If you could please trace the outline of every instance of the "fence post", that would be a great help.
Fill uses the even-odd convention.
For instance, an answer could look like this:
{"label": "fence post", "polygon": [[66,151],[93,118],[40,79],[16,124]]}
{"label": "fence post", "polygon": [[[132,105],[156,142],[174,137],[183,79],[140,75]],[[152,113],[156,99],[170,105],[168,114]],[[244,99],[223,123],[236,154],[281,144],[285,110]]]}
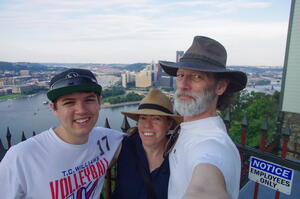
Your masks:
{"label": "fence post", "polygon": [[35,136],[36,134],[36,132],[34,130],[32,136]]}
{"label": "fence post", "polygon": [[284,112],[279,112],[278,117],[276,123],[275,133],[273,137],[274,143],[273,149],[272,152],[276,154],[277,156],[279,151],[280,145],[280,140],[282,132],[282,127],[284,116]]}
{"label": "fence post", "polygon": [[[111,169],[108,169],[106,173],[106,182],[105,189],[106,193],[105,198],[108,199],[111,197],[112,190],[111,185]],[[108,121],[108,118],[106,118],[104,127],[106,128],[110,128],[110,125]]]}
{"label": "fence post", "polygon": [[5,149],[3,144],[1,140],[0,138],[0,163],[1,161],[4,156],[6,152],[6,149]]}
{"label": "fence post", "polygon": [[[265,147],[267,135],[268,127],[268,123],[267,119],[265,119],[261,126],[261,138],[260,147],[260,151],[263,152],[265,151]],[[256,181],[254,191],[254,197],[252,198],[257,199],[257,197],[259,189],[259,185]]]}
{"label": "fence post", "polygon": [[7,127],[7,132],[6,137],[7,139],[8,147],[9,149],[12,145],[11,142],[11,135],[9,127]]}
{"label": "fence post", "polygon": [[[248,120],[246,115],[245,114],[241,122],[242,129],[241,136],[241,145],[244,146],[245,146],[246,142],[246,134],[247,130],[246,130],[248,126]],[[245,162],[243,160],[243,154],[244,153],[240,152],[241,163]]]}
{"label": "fence post", "polygon": [[[282,145],[281,158],[284,159],[286,158],[287,148],[287,147],[291,133],[288,122],[286,126],[286,127],[282,133],[283,141]],[[280,195],[280,193],[281,192],[277,191],[276,190],[275,199],[279,199]]]}
{"label": "fence post", "polygon": [[241,143],[242,146],[245,146],[246,142],[246,130],[249,124],[248,125],[248,120],[246,115],[244,115],[244,116],[241,123],[242,127]]}
{"label": "fence post", "polygon": [[[241,166],[241,177],[240,186],[243,186],[244,184],[247,180],[248,176],[246,175],[248,171],[247,160],[245,163],[244,158],[244,153],[242,152],[240,152]],[[242,129],[241,136],[241,145],[243,148],[246,144],[246,136],[248,124],[248,120],[246,114],[245,114],[241,122]]]}
{"label": "fence post", "polygon": [[[5,149],[3,144],[0,138],[0,153],[3,151],[5,151]],[[1,159],[0,158],[0,160],[1,160]]]}

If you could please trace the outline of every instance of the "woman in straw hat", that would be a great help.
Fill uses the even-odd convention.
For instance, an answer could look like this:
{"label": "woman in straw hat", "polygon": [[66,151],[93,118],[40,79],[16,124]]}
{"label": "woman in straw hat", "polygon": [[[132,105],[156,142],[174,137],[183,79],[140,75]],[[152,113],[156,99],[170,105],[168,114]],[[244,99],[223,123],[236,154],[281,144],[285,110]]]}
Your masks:
{"label": "woman in straw hat", "polygon": [[168,97],[160,91],[156,89],[151,89],[146,97],[141,102],[137,110],[133,112],[123,112],[121,113],[138,122],[136,127],[129,129],[131,135],[124,139],[117,164],[117,186],[112,198],[117,199],[127,198],[146,199],[166,199],[167,195],[169,175],[169,166],[168,157],[164,156],[167,140],[168,142],[168,131],[174,129],[183,120],[180,116],[173,114],[173,107]]}

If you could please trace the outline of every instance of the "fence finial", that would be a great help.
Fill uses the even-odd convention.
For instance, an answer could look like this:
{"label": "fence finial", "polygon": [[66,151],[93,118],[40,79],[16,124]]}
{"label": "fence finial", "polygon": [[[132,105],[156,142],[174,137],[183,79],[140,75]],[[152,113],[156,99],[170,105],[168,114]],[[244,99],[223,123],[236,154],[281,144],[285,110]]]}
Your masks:
{"label": "fence finial", "polygon": [[11,146],[11,139],[12,135],[11,135],[9,127],[7,127],[7,131],[6,138],[7,138],[8,148],[12,147]]}
{"label": "fence finial", "polygon": [[25,141],[26,139],[24,131],[22,131],[22,137],[21,141]]}
{"label": "fence finial", "polygon": [[127,116],[124,116],[123,122],[121,126],[122,131],[125,132],[130,128],[129,121],[128,123]]}
{"label": "fence finial", "polygon": [[269,127],[268,123],[268,119],[266,118],[262,124],[260,130],[261,128],[262,133],[265,134],[267,133]]}
{"label": "fence finial", "polygon": [[108,123],[108,118],[106,118],[104,127],[107,128],[111,128],[109,122]]}
{"label": "fence finial", "polygon": [[[3,151],[5,151],[5,149],[3,144],[0,138],[0,153]],[[0,160],[1,160],[1,159],[0,158]]]}
{"label": "fence finial", "polygon": [[247,128],[249,124],[248,121],[247,115],[245,114],[241,122],[242,127],[246,128],[246,126]]}
{"label": "fence finial", "polygon": [[289,138],[292,133],[290,128],[289,121],[287,121],[286,124],[285,128],[283,129],[282,134],[284,140],[289,140]]}

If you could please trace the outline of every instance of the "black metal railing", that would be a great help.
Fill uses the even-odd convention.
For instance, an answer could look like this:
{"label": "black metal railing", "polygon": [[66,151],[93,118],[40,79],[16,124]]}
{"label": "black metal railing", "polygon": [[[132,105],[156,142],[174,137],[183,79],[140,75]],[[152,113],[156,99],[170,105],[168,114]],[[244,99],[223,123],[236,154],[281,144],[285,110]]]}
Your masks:
{"label": "black metal railing", "polygon": [[[292,154],[299,155],[300,153],[297,149],[299,148],[299,143],[293,142],[293,149],[289,148],[288,145],[292,132],[287,123],[284,129],[282,126],[282,120],[279,120],[276,124],[275,132],[272,135],[271,139],[267,141],[267,133],[269,128],[267,120],[262,121],[260,131],[260,144],[256,147],[252,147],[246,146],[247,131],[249,127],[249,121],[245,115],[240,122],[241,128],[241,136],[240,143],[235,143],[240,153],[241,161],[242,165],[241,172],[241,188],[248,182],[248,176],[249,160],[250,156],[255,156],[262,159],[276,163],[281,165],[295,170],[300,171],[300,163],[294,160],[286,159],[287,153]],[[106,180],[102,194],[100,198],[109,199],[111,196],[112,192],[116,185],[116,166],[114,166],[108,170],[106,176]],[[6,138],[7,145],[7,149],[4,146],[0,138],[0,161],[4,156],[6,152],[12,145],[11,142],[11,138],[12,136],[9,127],[7,127]],[[223,118],[226,125],[228,132],[230,132],[231,124],[231,119],[229,111]],[[129,123],[125,115],[123,121],[120,127],[123,132],[127,132],[130,127]],[[256,183],[255,186],[253,196],[254,199],[256,198],[259,190],[259,184]],[[103,127],[110,128],[109,120],[106,117],[105,123]],[[20,141],[27,140],[23,131]],[[278,199],[280,194],[277,191],[275,198]],[[33,131],[32,135],[37,134]]]}

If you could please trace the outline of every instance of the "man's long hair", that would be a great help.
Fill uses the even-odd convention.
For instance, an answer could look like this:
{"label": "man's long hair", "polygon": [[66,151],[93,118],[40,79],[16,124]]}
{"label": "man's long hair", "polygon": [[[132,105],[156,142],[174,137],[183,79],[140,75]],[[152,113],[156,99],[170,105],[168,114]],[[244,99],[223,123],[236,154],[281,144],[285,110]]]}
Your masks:
{"label": "man's long hair", "polygon": [[[216,108],[221,111],[223,111],[225,110],[233,103],[234,99],[234,93],[229,91],[226,89],[224,93],[218,97],[217,106]],[[224,74],[220,73],[212,73],[216,81],[225,80],[229,80]]]}

